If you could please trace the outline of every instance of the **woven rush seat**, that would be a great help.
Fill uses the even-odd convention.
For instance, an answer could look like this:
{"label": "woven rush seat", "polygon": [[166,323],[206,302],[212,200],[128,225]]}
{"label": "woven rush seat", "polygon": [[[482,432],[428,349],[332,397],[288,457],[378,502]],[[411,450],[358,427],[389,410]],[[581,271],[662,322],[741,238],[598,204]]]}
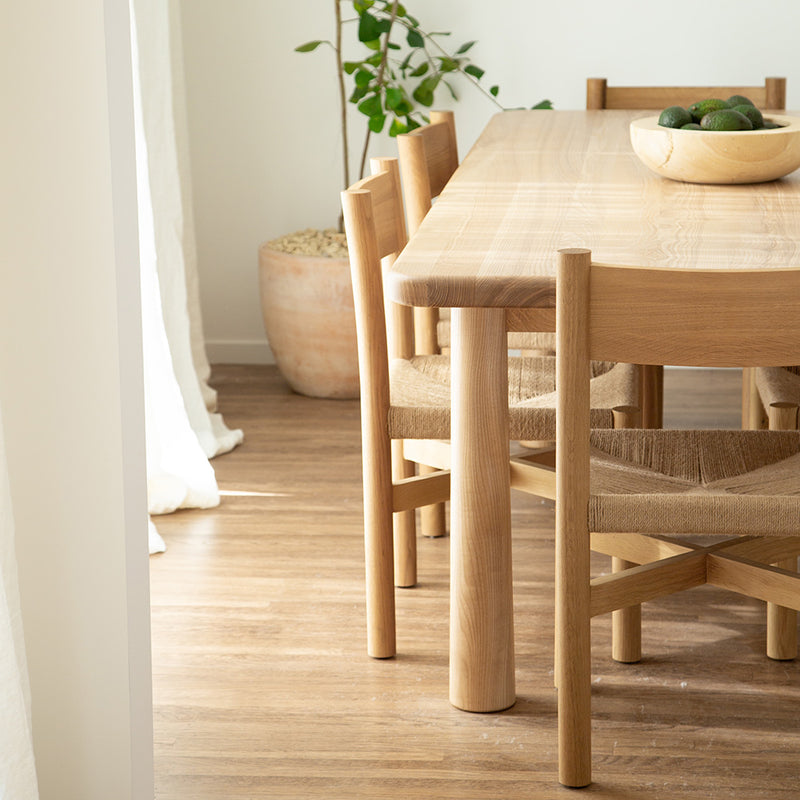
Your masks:
{"label": "woven rush seat", "polygon": [[[450,435],[450,357],[433,355],[391,360],[390,365],[390,387],[389,430],[392,438],[417,439],[448,439]],[[549,356],[509,358],[509,400],[510,438],[514,440],[553,440],[555,436],[555,409],[557,400],[555,388],[555,359]],[[614,407],[628,405],[637,392],[638,370],[634,365],[593,361],[590,387],[591,407],[590,416],[592,427],[612,427]]]}
{"label": "woven rush seat", "polygon": [[[800,533],[800,433],[792,431],[685,430],[594,430],[590,437],[591,454],[589,526],[592,531],[660,532],[677,534],[794,535]],[[692,453],[695,457],[687,460],[685,453]],[[642,495],[647,495],[647,503],[642,503]],[[780,514],[775,513],[777,498]]]}

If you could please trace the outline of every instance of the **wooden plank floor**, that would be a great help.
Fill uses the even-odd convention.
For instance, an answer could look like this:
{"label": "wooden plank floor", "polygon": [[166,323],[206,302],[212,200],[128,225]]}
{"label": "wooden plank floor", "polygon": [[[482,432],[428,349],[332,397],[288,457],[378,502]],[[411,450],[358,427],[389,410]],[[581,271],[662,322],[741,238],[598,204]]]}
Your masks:
{"label": "wooden plank floor", "polygon": [[[511,710],[496,714],[468,714],[447,704],[448,538],[419,541],[420,585],[397,593],[399,657],[381,662],[365,656],[358,402],[314,400],[290,393],[273,367],[219,367],[213,372],[227,424],[245,429],[245,444],[213,462],[224,499],[217,510],[181,512],[155,519],[169,549],[151,560],[157,800],[365,799],[444,800],[592,797],[620,799],[785,800],[800,798],[800,668],[796,662],[774,663],[764,657],[763,606],[707,586],[646,606],[643,661],[637,665],[618,665],[609,659],[609,620],[594,622],[594,785],[578,794],[557,785],[555,693],[552,674],[553,504],[515,493],[513,507],[518,702]],[[665,425],[737,426],[740,378],[736,372],[667,371]],[[608,568],[599,556],[597,570]]]}

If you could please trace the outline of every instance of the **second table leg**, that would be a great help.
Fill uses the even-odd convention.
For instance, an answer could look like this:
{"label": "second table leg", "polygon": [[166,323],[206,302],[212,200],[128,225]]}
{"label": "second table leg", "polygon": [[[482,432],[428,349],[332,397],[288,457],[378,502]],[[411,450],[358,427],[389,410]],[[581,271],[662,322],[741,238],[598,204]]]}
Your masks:
{"label": "second table leg", "polygon": [[450,702],[460,709],[477,712],[500,711],[515,703],[515,683],[510,501],[507,339],[504,309],[453,308],[451,327],[452,395],[451,561]]}

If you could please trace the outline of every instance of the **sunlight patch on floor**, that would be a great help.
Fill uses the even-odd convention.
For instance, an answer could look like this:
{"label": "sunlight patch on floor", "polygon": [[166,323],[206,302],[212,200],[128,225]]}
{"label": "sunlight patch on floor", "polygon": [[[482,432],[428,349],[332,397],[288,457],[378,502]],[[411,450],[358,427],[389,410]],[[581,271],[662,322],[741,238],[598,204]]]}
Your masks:
{"label": "sunlight patch on floor", "polygon": [[238,490],[220,490],[219,493],[222,496],[246,496],[269,497],[286,497],[291,496],[287,493],[265,492]]}

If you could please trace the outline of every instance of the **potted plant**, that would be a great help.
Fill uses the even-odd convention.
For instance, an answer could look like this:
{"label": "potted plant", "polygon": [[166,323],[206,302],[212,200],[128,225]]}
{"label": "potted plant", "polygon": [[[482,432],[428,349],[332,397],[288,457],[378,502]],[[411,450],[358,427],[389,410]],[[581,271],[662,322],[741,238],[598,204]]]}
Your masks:
{"label": "potted plant", "polygon": [[[438,91],[445,89],[453,99],[458,99],[454,78],[465,80],[497,103],[498,86],[484,89],[480,82],[485,72],[471,61],[468,54],[475,41],[464,43],[451,52],[439,43],[448,33],[427,33],[399,0],[332,0],[335,14],[335,40],[313,40],[297,47],[296,52],[307,53],[322,47],[332,48],[339,89],[343,188],[351,185],[351,132],[348,127],[348,104],[355,104],[366,122],[356,176],[364,177],[371,136],[387,132],[390,137],[407,132],[427,122],[425,111],[433,105]],[[340,216],[338,226],[322,231],[308,229],[265,243],[259,250],[260,293],[266,333],[279,368],[294,391],[314,397],[353,398],[358,396],[358,370],[354,313],[346,244]],[[345,59],[345,33],[354,33],[362,58]],[[351,17],[343,17],[343,6],[354,13]],[[551,108],[549,100],[534,107]]]}

